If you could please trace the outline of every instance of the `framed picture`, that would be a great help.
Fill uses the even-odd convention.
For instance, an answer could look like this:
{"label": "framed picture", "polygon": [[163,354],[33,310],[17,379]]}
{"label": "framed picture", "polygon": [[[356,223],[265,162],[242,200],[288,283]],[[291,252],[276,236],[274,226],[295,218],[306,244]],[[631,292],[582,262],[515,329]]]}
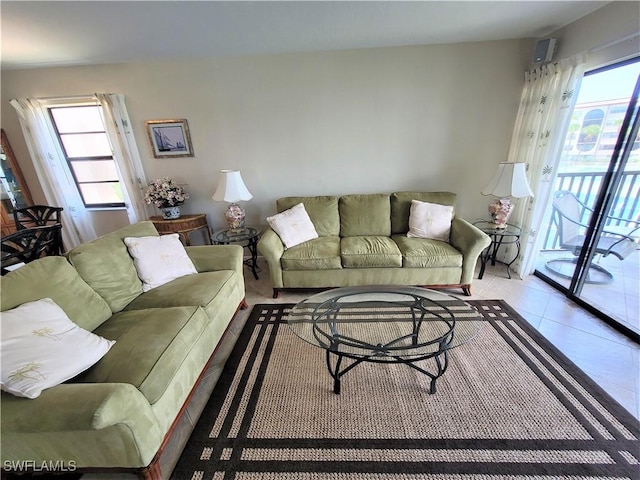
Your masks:
{"label": "framed picture", "polygon": [[186,119],[177,119],[173,120],[150,120],[145,122],[155,158],[188,157],[192,157],[194,154],[189,131],[188,124]]}

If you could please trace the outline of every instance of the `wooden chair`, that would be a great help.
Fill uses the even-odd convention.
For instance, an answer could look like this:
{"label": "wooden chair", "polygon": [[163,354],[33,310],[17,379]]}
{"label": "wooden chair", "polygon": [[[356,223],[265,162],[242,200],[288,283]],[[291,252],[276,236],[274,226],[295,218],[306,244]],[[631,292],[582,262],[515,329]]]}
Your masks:
{"label": "wooden chair", "polygon": [[[14,221],[17,231],[42,226],[61,224],[61,214],[64,208],[45,205],[34,205],[26,207],[14,209],[13,212]],[[63,250],[63,244],[62,240],[61,229],[57,231],[59,236],[58,243],[60,250],[57,254],[62,254]]]}
{"label": "wooden chair", "polygon": [[19,230],[0,239],[0,254],[1,274],[4,275],[10,271],[12,266],[29,263],[39,258],[49,255],[60,255],[62,248],[60,242],[62,225],[58,223],[53,225],[48,225]]}
{"label": "wooden chair", "polygon": [[19,230],[41,226],[61,223],[61,213],[64,208],[44,205],[34,205],[26,207],[14,209],[13,213],[16,229]]}

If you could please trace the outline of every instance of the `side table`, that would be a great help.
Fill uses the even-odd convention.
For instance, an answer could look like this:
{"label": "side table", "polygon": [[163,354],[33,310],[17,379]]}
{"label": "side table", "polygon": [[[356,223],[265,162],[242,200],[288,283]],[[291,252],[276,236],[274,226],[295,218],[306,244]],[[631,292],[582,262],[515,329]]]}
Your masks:
{"label": "side table", "polygon": [[483,277],[487,261],[491,258],[491,265],[495,265],[498,251],[503,244],[515,244],[517,249],[515,257],[508,263],[504,262],[507,270],[508,278],[511,279],[510,267],[518,257],[520,253],[520,243],[521,229],[514,225],[507,224],[506,228],[496,228],[492,222],[486,221],[477,221],[472,224],[481,230],[490,237],[491,243],[483,252],[480,256],[481,262],[481,268],[477,279],[482,279]]}
{"label": "side table", "polygon": [[176,219],[165,219],[161,216],[152,216],[150,219],[160,234],[163,235],[177,233],[184,245],[190,246],[190,234],[201,229],[205,231],[205,237],[210,245],[212,244],[206,214],[189,214],[183,215]]}
{"label": "side table", "polygon": [[243,244],[246,242],[243,246],[248,248],[251,255],[252,256],[243,262],[243,263],[251,268],[253,275],[256,280],[259,278],[257,272],[259,269],[257,263],[257,244],[262,231],[254,227],[244,227],[242,230],[234,231],[227,229],[214,232],[212,239],[214,244],[219,245],[237,243]]}

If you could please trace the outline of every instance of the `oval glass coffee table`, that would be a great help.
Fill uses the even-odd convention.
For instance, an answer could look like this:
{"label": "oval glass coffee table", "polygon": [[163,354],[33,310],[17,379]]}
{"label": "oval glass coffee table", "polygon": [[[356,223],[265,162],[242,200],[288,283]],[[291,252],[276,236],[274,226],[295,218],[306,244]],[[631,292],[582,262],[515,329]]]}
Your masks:
{"label": "oval glass coffee table", "polygon": [[[308,343],[326,350],[327,367],[334,382],[334,392],[339,395],[341,387],[341,377],[363,362],[384,363],[402,363],[430,377],[430,393],[436,393],[436,380],[446,371],[449,361],[449,350],[470,340],[478,333],[484,323],[483,318],[474,307],[453,296],[424,288],[397,286],[371,286],[332,289],[315,295],[295,305],[287,317],[287,322],[296,335]],[[416,362],[424,362],[419,367]]]}

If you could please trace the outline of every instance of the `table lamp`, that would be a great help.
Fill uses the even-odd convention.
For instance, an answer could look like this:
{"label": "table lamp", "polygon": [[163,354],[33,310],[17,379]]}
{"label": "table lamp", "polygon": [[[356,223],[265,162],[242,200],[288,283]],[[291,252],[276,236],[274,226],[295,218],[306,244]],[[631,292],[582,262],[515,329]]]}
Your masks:
{"label": "table lamp", "polygon": [[508,219],[512,211],[513,205],[509,197],[519,198],[528,197],[533,195],[526,176],[526,163],[512,163],[504,162],[499,164],[497,171],[492,179],[482,192],[483,195],[493,195],[499,198],[489,205],[488,210],[492,218],[493,223],[497,229],[502,229],[506,228]]}
{"label": "table lamp", "polygon": [[238,170],[221,170],[221,175],[215,192],[212,198],[215,201],[225,201],[230,203],[225,215],[229,230],[233,232],[239,232],[243,230],[245,219],[245,210],[235,202],[242,201],[247,201],[253,198],[252,194],[248,190]]}

